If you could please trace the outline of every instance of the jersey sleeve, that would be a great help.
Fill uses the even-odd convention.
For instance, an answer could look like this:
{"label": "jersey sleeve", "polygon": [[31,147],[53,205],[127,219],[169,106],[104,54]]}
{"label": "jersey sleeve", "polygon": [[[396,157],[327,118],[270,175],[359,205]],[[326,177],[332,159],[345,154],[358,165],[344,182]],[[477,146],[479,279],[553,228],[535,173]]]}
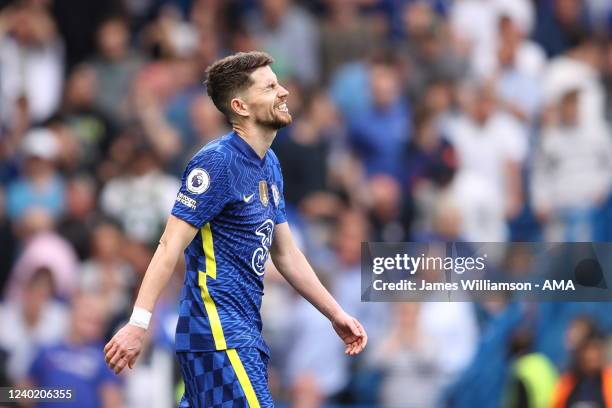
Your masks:
{"label": "jersey sleeve", "polygon": [[175,216],[198,228],[200,228],[220,213],[230,198],[230,192],[231,184],[228,176],[227,163],[223,154],[213,151],[206,151],[197,154],[188,164],[182,176],[181,185],[171,212]]}
{"label": "jersey sleeve", "polygon": [[[287,222],[287,218],[286,214],[284,194],[284,186],[281,168],[278,160],[274,154],[274,174],[275,186],[277,186],[278,191],[272,191],[273,199],[276,205],[275,224],[279,224]],[[278,195],[278,198],[274,196],[274,195]]]}

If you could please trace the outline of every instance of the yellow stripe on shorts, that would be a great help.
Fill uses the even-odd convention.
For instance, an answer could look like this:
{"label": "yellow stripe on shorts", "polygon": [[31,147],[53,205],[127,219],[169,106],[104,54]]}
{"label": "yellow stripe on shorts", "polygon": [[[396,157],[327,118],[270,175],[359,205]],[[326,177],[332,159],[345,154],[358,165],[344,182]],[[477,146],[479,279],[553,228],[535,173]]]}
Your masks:
{"label": "yellow stripe on shorts", "polygon": [[216,279],[216,263],[212,235],[212,233],[209,222],[201,229],[203,248],[206,261],[206,273],[198,271],[198,281],[204,306],[208,316],[215,345],[216,350],[225,350],[227,346],[216,305],[207,287],[207,278],[209,275],[212,279]]}
{"label": "yellow stripe on shorts", "polygon": [[249,378],[237,352],[235,349],[227,349],[227,353],[233,368],[242,387],[248,402],[249,408],[260,408],[259,402],[256,395]]}

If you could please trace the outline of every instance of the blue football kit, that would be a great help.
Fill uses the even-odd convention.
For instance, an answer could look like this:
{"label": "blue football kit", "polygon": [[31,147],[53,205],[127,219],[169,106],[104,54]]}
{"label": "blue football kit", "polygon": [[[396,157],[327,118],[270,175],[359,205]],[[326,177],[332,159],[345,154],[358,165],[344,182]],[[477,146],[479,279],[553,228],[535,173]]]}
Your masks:
{"label": "blue football kit", "polygon": [[246,141],[234,131],[204,146],[189,162],[182,178],[182,184],[172,211],[173,215],[198,228],[198,232],[185,251],[186,273],[180,300],[179,317],[176,330],[176,351],[185,383],[185,393],[180,407],[269,407],[274,406],[267,386],[267,368],[269,350],[262,336],[261,306],[265,265],[272,242],[275,225],[286,222],[282,175],[278,160],[272,150],[268,150],[263,158],[259,157]]}

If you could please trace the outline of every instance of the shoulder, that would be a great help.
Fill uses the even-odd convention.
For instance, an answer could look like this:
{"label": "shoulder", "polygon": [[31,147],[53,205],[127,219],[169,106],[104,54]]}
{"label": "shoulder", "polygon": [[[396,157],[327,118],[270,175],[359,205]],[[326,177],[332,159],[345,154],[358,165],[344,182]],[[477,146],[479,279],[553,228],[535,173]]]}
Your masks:
{"label": "shoulder", "polygon": [[191,159],[188,166],[190,168],[201,167],[218,171],[227,169],[232,157],[235,153],[234,149],[229,145],[227,137],[224,136],[207,144],[198,151]]}

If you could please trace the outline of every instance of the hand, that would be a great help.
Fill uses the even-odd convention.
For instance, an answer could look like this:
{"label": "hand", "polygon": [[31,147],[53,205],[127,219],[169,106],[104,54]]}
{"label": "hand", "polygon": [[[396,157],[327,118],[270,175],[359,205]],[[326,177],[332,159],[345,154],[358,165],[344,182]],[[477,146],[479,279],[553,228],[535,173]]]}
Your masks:
{"label": "hand", "polygon": [[345,354],[350,355],[357,355],[364,349],[367,343],[367,335],[363,327],[358,320],[343,312],[339,317],[333,319],[332,324],[333,328],[346,345]]}
{"label": "hand", "polygon": [[134,365],[136,360],[142,351],[146,330],[128,323],[118,331],[106,345],[104,349],[105,356],[105,360],[109,367],[118,375],[128,364],[130,370]]}

